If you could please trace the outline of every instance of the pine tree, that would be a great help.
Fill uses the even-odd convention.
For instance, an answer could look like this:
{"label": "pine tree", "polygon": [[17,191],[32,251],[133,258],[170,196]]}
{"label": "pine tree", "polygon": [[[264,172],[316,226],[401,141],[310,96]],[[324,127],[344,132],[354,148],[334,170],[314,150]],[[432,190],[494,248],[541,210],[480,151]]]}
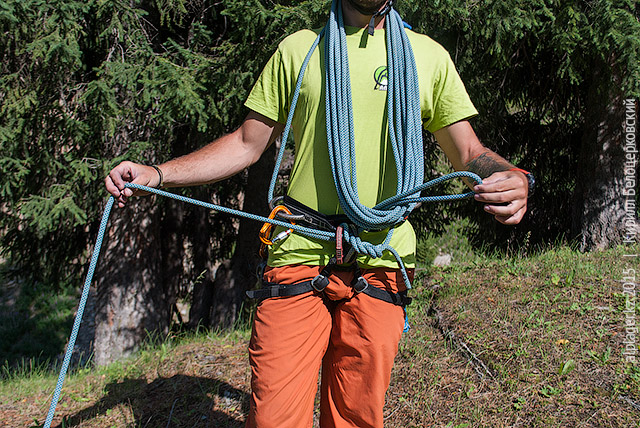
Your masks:
{"label": "pine tree", "polygon": [[[0,6],[2,80],[0,84],[1,113],[0,132],[0,194],[2,198],[1,247],[24,275],[53,284],[68,281],[79,282],[106,195],[101,181],[113,165],[124,159],[153,164],[192,150],[237,126],[246,112],[242,105],[255,77],[277,43],[291,27],[302,27],[318,9],[317,2],[306,2],[295,8],[287,6],[266,7],[258,1],[240,1],[212,5],[202,1],[34,1],[4,1]],[[214,264],[231,255],[238,224],[227,216],[207,213],[153,198],[141,198],[113,215],[111,231],[98,276],[95,327],[96,360],[103,363],[135,348],[149,331],[167,331],[175,301],[191,292],[194,284],[211,284]],[[211,187],[185,190],[188,194],[238,208],[246,174]],[[196,281],[205,269],[205,282]],[[186,259],[184,248],[193,249]]]}
{"label": "pine tree", "polygon": [[536,193],[530,200],[530,210],[523,225],[516,228],[499,226],[479,210],[463,212],[481,225],[479,237],[485,244],[492,233],[498,242],[509,237],[521,242],[528,234],[535,243],[554,242],[560,235],[575,238],[583,249],[600,248],[621,241],[622,192],[620,187],[623,173],[621,98],[638,98],[640,94],[640,24],[638,20],[639,3],[634,0],[532,0],[494,0],[486,2],[440,0],[436,2],[402,2],[407,19],[419,30],[432,36],[449,50],[480,113],[472,122],[484,143],[523,168],[534,172],[538,182]]}

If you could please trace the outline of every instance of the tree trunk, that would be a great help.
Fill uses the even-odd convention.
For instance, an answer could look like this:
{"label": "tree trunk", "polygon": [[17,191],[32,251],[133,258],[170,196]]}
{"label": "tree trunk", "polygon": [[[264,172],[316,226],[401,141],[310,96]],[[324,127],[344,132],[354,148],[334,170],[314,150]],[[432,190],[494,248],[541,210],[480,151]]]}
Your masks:
{"label": "tree trunk", "polygon": [[161,275],[168,302],[175,303],[179,294],[184,292],[186,280],[185,275],[185,236],[187,232],[187,226],[188,208],[185,203],[168,198],[162,198],[161,210],[162,214],[162,219],[160,222],[160,248],[161,266],[162,270]]}
{"label": "tree trunk", "polygon": [[157,218],[159,210],[152,196],[145,198],[135,198],[125,209],[116,209],[112,216],[102,259],[97,275],[97,297],[95,307],[95,323],[94,360],[96,364],[103,365],[127,356],[138,348],[150,332],[167,332],[173,303],[170,298],[161,278],[162,271],[158,235],[159,223]]}
{"label": "tree trunk", "polygon": [[[191,225],[193,232],[192,236],[193,250],[193,265],[197,271],[192,272],[200,278],[194,282],[188,324],[190,328],[196,328],[201,325],[206,326],[210,325],[210,315],[213,298],[215,262],[215,257],[213,253],[213,245],[211,239],[211,224],[208,219],[210,214],[208,210],[202,209],[197,209],[193,214],[193,221]],[[207,189],[203,189],[202,195],[209,195]]]}
{"label": "tree trunk", "polygon": [[625,199],[623,192],[625,173],[625,159],[623,133],[625,114],[624,96],[620,91],[620,77],[615,70],[595,65],[587,99],[584,127],[573,210],[573,233],[578,237],[580,251],[603,249],[621,242],[624,233]]}
{"label": "tree trunk", "polygon": [[[253,220],[242,218],[239,225],[235,251],[231,259],[224,262],[217,270],[213,288],[213,302],[211,310],[211,325],[219,327],[230,327],[237,321],[245,296],[245,292],[254,286],[258,280],[256,269],[261,261],[258,254],[259,244],[258,234],[261,224]],[[243,210],[250,213],[265,214],[269,212],[266,197],[275,161],[275,143],[263,155],[260,160],[249,169],[244,196]]]}

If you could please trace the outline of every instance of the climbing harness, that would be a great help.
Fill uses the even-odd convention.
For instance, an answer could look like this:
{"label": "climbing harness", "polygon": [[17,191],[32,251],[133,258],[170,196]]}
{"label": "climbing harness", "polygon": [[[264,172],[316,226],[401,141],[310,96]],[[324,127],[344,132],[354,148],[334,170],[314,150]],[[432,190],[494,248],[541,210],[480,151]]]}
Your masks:
{"label": "climbing harness", "polygon": [[[407,289],[412,288],[405,267],[398,253],[389,244],[394,228],[408,217],[409,213],[420,203],[456,200],[471,197],[473,192],[452,195],[420,196],[423,190],[455,178],[468,178],[479,184],[482,180],[478,175],[465,171],[455,172],[424,183],[423,174],[422,128],[417,74],[411,46],[404,30],[405,25],[389,1],[386,20],[387,52],[389,79],[387,94],[389,134],[398,176],[397,194],[370,208],[361,204],[358,197],[349,68],[343,19],[338,0],[333,0],[328,23],[315,40],[302,65],[297,81],[267,197],[273,210],[278,204],[274,192],[305,70],[321,39],[325,38],[325,69],[327,137],[330,161],[339,201],[346,218],[317,215],[286,196],[282,199],[287,210],[281,209],[267,217],[244,212],[128,182],[125,187],[144,191],[221,212],[283,227],[285,235],[270,239],[270,229],[264,232],[265,241],[273,242],[295,232],[316,240],[337,241],[336,256],[313,280],[291,285],[270,284],[264,289],[251,292],[257,298],[299,294],[302,289],[321,292],[328,284],[328,276],[339,260],[348,260],[350,256],[344,252],[346,243],[350,248],[349,253],[365,254],[375,258],[381,257],[384,251],[390,251],[397,261]],[[50,428],[72,354],[114,200],[112,195],[106,203],[74,323],[48,413],[43,428]],[[354,262],[354,292],[361,293],[401,306],[406,306],[410,301],[405,292],[393,293],[368,285]],[[362,231],[390,229],[383,243],[376,245],[362,240],[359,235]]]}
{"label": "climbing harness", "polygon": [[412,299],[407,295],[407,291],[403,291],[396,293],[379,288],[370,285],[362,275],[359,267],[356,262],[351,266],[344,268],[340,268],[338,263],[336,257],[332,257],[326,266],[324,266],[320,273],[310,280],[289,284],[274,283],[263,280],[261,288],[256,290],[250,290],[246,292],[248,297],[254,299],[262,300],[275,297],[288,297],[302,294],[313,291],[321,294],[329,284],[329,277],[334,269],[342,269],[353,270],[353,279],[350,284],[354,292],[354,296],[362,293],[383,301],[399,306],[404,307],[410,304]]}

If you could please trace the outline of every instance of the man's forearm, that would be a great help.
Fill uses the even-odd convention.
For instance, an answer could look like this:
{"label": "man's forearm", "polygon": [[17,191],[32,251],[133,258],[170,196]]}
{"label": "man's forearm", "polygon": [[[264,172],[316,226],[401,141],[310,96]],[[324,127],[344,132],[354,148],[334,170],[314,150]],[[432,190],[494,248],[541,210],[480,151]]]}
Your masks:
{"label": "man's forearm", "polygon": [[164,178],[165,187],[177,187],[206,184],[222,180],[236,174],[256,162],[269,145],[282,131],[283,125],[275,122],[254,112],[250,112],[242,125],[235,131],[222,137],[192,153],[172,160],[160,165]]}
{"label": "man's forearm", "polygon": [[165,187],[179,187],[206,184],[222,180],[236,174],[252,164],[256,158],[254,151],[245,146],[239,137],[233,133],[224,136],[194,152],[159,165],[163,173]]}
{"label": "man's forearm", "polygon": [[474,157],[465,164],[465,169],[478,175],[482,178],[488,177],[496,172],[507,171],[515,167],[499,155],[488,149],[484,149],[486,150]]}

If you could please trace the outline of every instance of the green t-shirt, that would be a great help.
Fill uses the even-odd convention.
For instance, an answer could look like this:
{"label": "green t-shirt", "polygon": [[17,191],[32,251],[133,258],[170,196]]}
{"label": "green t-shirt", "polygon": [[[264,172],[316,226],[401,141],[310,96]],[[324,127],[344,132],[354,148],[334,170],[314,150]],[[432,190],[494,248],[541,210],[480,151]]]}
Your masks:
{"label": "green t-shirt", "polygon": [[[358,192],[361,203],[370,207],[396,194],[397,178],[395,161],[389,140],[387,120],[386,40],[384,30],[376,30],[374,36],[369,36],[365,29],[346,27],[352,98]],[[337,214],[341,212],[330,166],[325,124],[324,67],[324,44],[322,40],[313,54],[305,73],[292,125],[292,132],[295,143],[295,160],[291,171],[288,194],[295,199],[324,214]],[[406,30],[413,49],[419,80],[423,126],[431,132],[477,114],[460,78],[446,50],[427,36]],[[261,73],[245,104],[250,109],[280,123],[285,123],[301,65],[319,31],[301,30],[283,40]],[[324,265],[335,252],[335,243],[314,240],[295,233],[271,247],[268,263],[271,267],[293,264]],[[390,244],[398,251],[407,267],[415,266],[415,232],[408,221],[395,228]],[[397,263],[391,252],[385,252],[382,258],[376,259],[360,255],[358,261],[363,267],[386,267],[397,268]],[[363,232],[362,238],[375,244],[382,243],[387,233],[383,232]]]}

